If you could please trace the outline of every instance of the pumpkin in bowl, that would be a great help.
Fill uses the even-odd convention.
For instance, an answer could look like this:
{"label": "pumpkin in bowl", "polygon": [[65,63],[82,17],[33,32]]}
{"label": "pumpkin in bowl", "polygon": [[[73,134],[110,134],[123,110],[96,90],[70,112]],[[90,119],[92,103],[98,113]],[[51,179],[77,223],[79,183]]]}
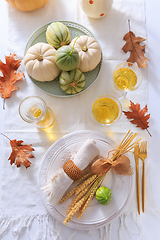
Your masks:
{"label": "pumpkin in bowl", "polygon": [[9,4],[13,6],[13,7],[22,11],[32,11],[41,7],[45,5],[48,1],[49,0],[6,0]]}
{"label": "pumpkin in bowl", "polygon": [[[66,45],[59,48],[56,53],[55,58],[56,63],[59,68],[64,71],[70,71],[76,69],[78,65],[79,61],[79,56],[78,52],[74,47],[74,44],[73,45],[73,46],[69,45]],[[75,44],[76,40],[80,37],[77,37],[74,41]]]}
{"label": "pumpkin in bowl", "polygon": [[64,23],[58,22],[54,22],[50,24],[49,24],[46,31],[46,39],[48,43],[57,49],[61,47],[61,46],[68,45],[71,41],[71,35],[68,27],[63,24]]}
{"label": "pumpkin in bowl", "polygon": [[24,63],[27,73],[36,80],[39,81],[51,81],[55,79],[59,74],[60,73],[60,69],[58,67],[55,62],[55,59],[56,49],[49,44],[41,42],[40,42],[32,46],[28,49],[24,58]]}
{"label": "pumpkin in bowl", "polygon": [[83,72],[87,72],[92,70],[98,65],[101,60],[101,50],[100,46],[96,40],[92,37],[90,37],[86,35],[82,35],[75,41],[75,39],[72,40],[70,44],[72,47],[74,44],[74,48],[78,51],[79,55],[79,63],[77,67],[78,68]]}
{"label": "pumpkin in bowl", "polygon": [[74,69],[74,70],[68,72],[66,71],[62,71],[59,78],[60,85],[62,90],[66,92],[68,94],[75,94],[81,92],[85,85],[85,77],[83,73],[78,69]]}

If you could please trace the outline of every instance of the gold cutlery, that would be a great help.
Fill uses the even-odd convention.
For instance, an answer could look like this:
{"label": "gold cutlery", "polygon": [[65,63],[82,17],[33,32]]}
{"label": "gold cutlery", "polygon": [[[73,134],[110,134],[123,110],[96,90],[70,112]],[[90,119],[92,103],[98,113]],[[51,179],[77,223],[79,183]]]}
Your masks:
{"label": "gold cutlery", "polygon": [[142,178],[142,210],[144,213],[145,209],[145,160],[147,157],[147,141],[143,141],[140,146],[139,153],[139,157],[143,162]]}
{"label": "gold cutlery", "polygon": [[136,178],[137,192],[137,197],[138,209],[139,215],[140,213],[140,190],[139,175],[139,145],[137,145],[134,149],[134,154],[136,166]]}

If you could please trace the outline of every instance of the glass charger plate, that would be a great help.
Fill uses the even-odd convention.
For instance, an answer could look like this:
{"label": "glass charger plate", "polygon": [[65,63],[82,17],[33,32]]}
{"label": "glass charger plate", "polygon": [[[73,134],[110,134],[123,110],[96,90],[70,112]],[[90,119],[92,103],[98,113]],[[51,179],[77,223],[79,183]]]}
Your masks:
{"label": "glass charger plate", "polygon": [[[85,77],[85,85],[82,91],[76,94],[70,95],[64,92],[60,87],[59,81],[59,77],[58,77],[52,81],[46,82],[41,82],[36,80],[30,76],[29,77],[35,85],[41,89],[42,90],[51,95],[59,97],[69,97],[74,96],[81,93],[90,87],[98,77],[101,67],[102,59],[101,61],[97,66],[96,68],[91,71],[84,73]],[[32,34],[27,43],[25,48],[25,52],[24,55],[25,55],[28,49],[32,46],[39,42],[42,42],[47,43],[46,36],[46,32],[47,28],[50,23],[44,25],[39,28]],[[68,27],[70,31],[71,35],[71,39],[73,39],[78,36],[85,35],[95,38],[91,32],[83,26],[77,23],[68,21],[59,21]]]}
{"label": "glass charger plate", "polygon": [[[41,187],[45,186],[47,180],[53,173],[55,171],[63,166],[64,162],[76,153],[81,146],[88,138],[92,138],[95,142],[100,151],[100,154],[105,157],[108,156],[108,151],[115,149],[115,144],[112,139],[105,135],[98,132],[85,130],[76,132],[66,135],[53,144],[47,151],[42,160],[40,166],[38,174],[38,178],[40,193],[43,202],[45,206],[52,216],[58,220],[58,221],[63,222],[66,216],[66,212],[72,200],[70,199],[60,205],[54,206],[47,200],[47,196],[45,196],[41,190]],[[112,222],[116,219],[123,213],[130,202],[133,194],[134,188],[134,176],[122,176],[115,174],[112,170],[107,173],[106,177],[102,185],[110,188],[113,196],[110,204],[105,206],[99,204],[96,198],[93,199],[84,213],[81,219],[77,220],[76,216],[66,225],[76,229],[84,229],[88,230],[101,227]]]}

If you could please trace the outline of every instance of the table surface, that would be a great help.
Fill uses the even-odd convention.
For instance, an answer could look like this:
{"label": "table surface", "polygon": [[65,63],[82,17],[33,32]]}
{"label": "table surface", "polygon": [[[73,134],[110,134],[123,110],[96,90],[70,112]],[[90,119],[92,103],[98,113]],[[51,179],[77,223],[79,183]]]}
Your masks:
{"label": "table surface", "polygon": [[[149,1],[151,0],[146,0],[146,25],[148,46],[149,56],[150,61],[148,64],[148,68],[149,76],[148,74],[149,84],[149,102],[148,106],[150,115],[151,113],[150,124],[150,132],[152,133],[152,137],[149,140],[149,146],[151,169],[151,177],[153,189],[153,194],[158,208],[160,211],[160,196],[159,185],[160,179],[159,168],[160,170],[159,149],[158,144],[160,141],[160,130],[159,123],[160,115],[158,103],[160,102],[160,80],[159,76],[160,72],[160,50],[159,46],[160,38],[159,24],[160,20],[160,16],[159,12],[160,6],[160,0]],[[0,41],[0,59],[4,62],[6,53],[7,43],[8,19],[7,14],[7,4],[4,0],[0,0],[0,30],[1,34]],[[159,220],[152,216],[142,212],[140,218],[143,229],[145,233],[146,240],[152,239],[157,240],[159,239]],[[1,98],[0,103],[1,103],[0,110],[0,132],[3,132],[4,117],[3,102]],[[2,158],[3,150],[2,139],[2,135],[0,135],[0,172],[0,179],[1,181]],[[9,239],[11,240],[15,238],[8,234],[2,238],[5,239]],[[134,239],[140,239],[139,235],[137,234]],[[23,236],[23,240],[27,240],[27,237]],[[116,239],[115,237],[114,240],[118,240],[118,235]],[[87,239],[84,235],[84,240]]]}

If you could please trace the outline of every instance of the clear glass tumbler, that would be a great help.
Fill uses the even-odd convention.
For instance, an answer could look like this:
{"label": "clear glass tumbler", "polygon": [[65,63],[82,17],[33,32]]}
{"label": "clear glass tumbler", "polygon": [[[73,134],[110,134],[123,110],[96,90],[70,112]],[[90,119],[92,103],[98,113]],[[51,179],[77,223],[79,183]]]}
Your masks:
{"label": "clear glass tumbler", "polygon": [[19,113],[21,117],[25,122],[34,124],[39,128],[47,128],[51,126],[54,122],[55,118],[53,113],[52,110],[48,107],[43,99],[37,96],[29,96],[22,100],[22,101],[19,106]]}

